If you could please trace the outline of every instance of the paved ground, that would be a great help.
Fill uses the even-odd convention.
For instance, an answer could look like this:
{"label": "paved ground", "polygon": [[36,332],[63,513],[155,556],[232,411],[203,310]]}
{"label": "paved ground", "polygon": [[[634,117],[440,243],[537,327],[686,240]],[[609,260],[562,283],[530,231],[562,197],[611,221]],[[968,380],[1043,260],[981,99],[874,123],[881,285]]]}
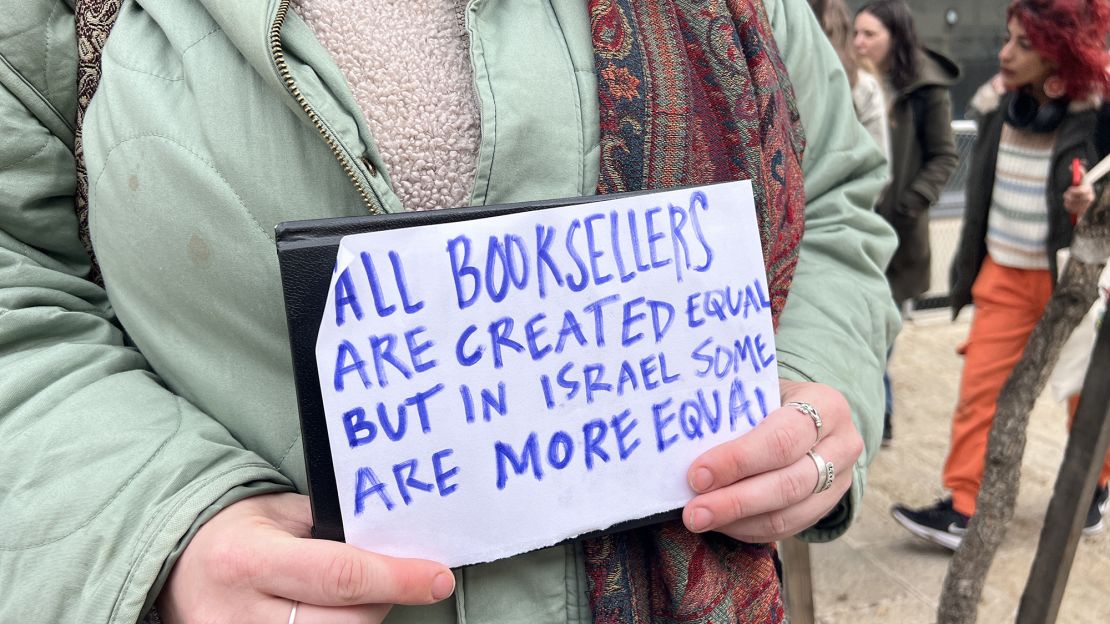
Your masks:
{"label": "paved ground", "polygon": [[[945,313],[920,314],[907,323],[898,341],[891,368],[896,394],[894,445],[882,451],[873,465],[861,515],[846,536],[833,543],[811,547],[817,620],[823,624],[924,623],[935,621],[935,608],[950,557],[947,551],[911,536],[890,518],[888,509],[894,501],[926,505],[943,495],[939,475],[947,449],[950,413],[955,401],[960,363],[953,349],[967,334],[967,319],[952,324]],[[1045,395],[1038,403],[1031,418],[1018,505],[1005,542],[996,557],[981,601],[979,623],[1012,622],[1029,570],[1066,439],[1064,408]],[[1106,600],[1110,570],[1110,535],[1084,538],[1079,547],[1058,621],[1062,623],[1110,623],[1110,601]]]}

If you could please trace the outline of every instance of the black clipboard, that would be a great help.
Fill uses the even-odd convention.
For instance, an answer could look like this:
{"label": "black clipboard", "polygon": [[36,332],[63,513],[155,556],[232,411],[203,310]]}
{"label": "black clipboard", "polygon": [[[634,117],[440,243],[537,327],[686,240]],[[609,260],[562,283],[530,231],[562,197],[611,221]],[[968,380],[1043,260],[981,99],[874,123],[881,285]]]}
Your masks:
{"label": "black clipboard", "polygon": [[[535,210],[550,209],[644,194],[652,191],[637,191],[626,193],[414,212],[282,222],[275,227],[275,235],[288,327],[313,523],[312,537],[345,542],[341,511],[335,478],[315,355],[315,348],[340,241],[344,236],[368,232],[456,222]],[[573,538],[583,539],[610,532],[630,529],[679,518],[681,510],[673,510],[626,522]]]}

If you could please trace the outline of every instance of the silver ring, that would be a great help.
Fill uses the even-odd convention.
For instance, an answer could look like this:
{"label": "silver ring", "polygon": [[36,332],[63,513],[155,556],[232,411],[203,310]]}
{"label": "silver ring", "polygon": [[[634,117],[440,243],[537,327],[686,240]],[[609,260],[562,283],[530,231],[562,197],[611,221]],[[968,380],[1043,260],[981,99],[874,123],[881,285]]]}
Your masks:
{"label": "silver ring", "polygon": [[793,401],[785,404],[785,406],[793,407],[805,415],[811,418],[816,428],[816,438],[815,442],[820,441],[823,427],[823,422],[818,412],[814,406],[805,402]]}
{"label": "silver ring", "polygon": [[835,478],[835,469],[833,463],[827,461],[821,456],[812,450],[806,453],[814,462],[818,471],[818,479],[813,492],[815,494],[823,492],[830,488]]}
{"label": "silver ring", "polygon": [[292,607],[287,624],[295,624],[297,614],[300,601],[294,600],[292,603]]}

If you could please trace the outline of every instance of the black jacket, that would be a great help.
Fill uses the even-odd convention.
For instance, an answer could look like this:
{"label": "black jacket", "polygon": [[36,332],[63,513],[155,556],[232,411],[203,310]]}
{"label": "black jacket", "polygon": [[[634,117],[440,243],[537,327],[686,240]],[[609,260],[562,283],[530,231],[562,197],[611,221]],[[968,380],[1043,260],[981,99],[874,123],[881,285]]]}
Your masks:
{"label": "black jacket", "polygon": [[951,107],[948,89],[959,78],[959,68],[954,62],[930,49],[919,52],[918,74],[908,85],[896,93],[890,106],[891,154],[891,180],[877,204],[876,209],[895,229],[899,237],[899,245],[887,269],[887,276],[895,301],[900,304],[927,291],[929,286],[931,257],[928,226],[928,208],[936,203],[943,188],[958,163],[958,156],[951,129]]}
{"label": "black jacket", "polygon": [[[994,184],[997,155],[1004,118],[1003,112],[1010,103],[1012,93],[992,98],[987,90],[992,87],[985,85],[973,101],[979,129],[972,156],[968,178],[964,219],[959,243],[951,267],[949,279],[953,318],[972,300],[971,288],[987,255],[986,240],[988,218]],[[1053,279],[1057,274],[1056,254],[1058,250],[1069,245],[1074,231],[1069,216],[1063,206],[1063,194],[1072,182],[1071,161],[1078,157],[1090,167],[1094,165],[1106,151],[1105,136],[1110,119],[1109,107],[1087,103],[1072,103],[1058,130],[1058,134],[1051,156],[1046,200],[1049,212],[1049,231],[1045,247]],[[1103,140],[1097,140],[1101,120]]]}

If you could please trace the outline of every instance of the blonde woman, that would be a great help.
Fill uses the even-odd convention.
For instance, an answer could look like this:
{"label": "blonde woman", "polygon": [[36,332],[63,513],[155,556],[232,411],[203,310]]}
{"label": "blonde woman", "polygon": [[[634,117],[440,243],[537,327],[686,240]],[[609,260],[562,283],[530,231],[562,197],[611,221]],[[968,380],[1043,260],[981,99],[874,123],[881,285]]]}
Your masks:
{"label": "blonde woman", "polygon": [[842,0],[810,0],[810,5],[842,64],[850,85],[853,103],[857,118],[877,144],[889,163],[891,154],[890,147],[886,98],[875,67],[870,60],[857,54],[852,44],[854,29],[847,7]]}

